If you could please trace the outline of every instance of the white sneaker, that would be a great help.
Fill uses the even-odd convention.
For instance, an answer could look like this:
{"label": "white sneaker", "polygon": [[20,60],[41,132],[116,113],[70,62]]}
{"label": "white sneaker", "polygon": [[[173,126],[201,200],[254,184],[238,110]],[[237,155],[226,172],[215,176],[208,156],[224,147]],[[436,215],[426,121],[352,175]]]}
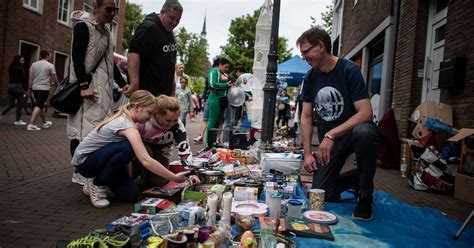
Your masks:
{"label": "white sneaker", "polygon": [[81,185],[85,185],[85,183],[87,179],[88,178],[83,177],[79,172],[73,172],[72,179],[71,178],[72,183],[75,183]]}
{"label": "white sneaker", "polygon": [[14,125],[27,125],[27,123],[21,120],[17,121],[16,122],[15,120]]}
{"label": "white sneaker", "polygon": [[105,186],[97,186],[93,184],[93,179],[88,179],[86,183],[83,188],[84,193],[89,195],[92,205],[97,208],[103,208],[108,207],[111,203],[107,200],[107,196],[106,192],[107,190]]}
{"label": "white sneaker", "polygon": [[[86,178],[86,180],[83,186],[83,193],[88,196],[90,195],[90,183],[91,185],[92,179],[88,178]],[[89,182],[90,180],[91,182]]]}
{"label": "white sneaker", "polygon": [[43,124],[43,128],[46,129],[51,127],[52,126],[52,122],[51,121],[47,121]]}
{"label": "white sneaker", "polygon": [[201,136],[199,136],[195,138],[192,140],[196,143],[201,143],[203,141],[203,137]]}
{"label": "white sneaker", "polygon": [[84,184],[83,187],[83,191],[85,195],[89,196],[90,194],[90,185],[92,184],[93,178],[85,178]]}
{"label": "white sneaker", "polygon": [[32,124],[28,124],[27,129],[29,131],[39,131],[42,129],[37,126]]}

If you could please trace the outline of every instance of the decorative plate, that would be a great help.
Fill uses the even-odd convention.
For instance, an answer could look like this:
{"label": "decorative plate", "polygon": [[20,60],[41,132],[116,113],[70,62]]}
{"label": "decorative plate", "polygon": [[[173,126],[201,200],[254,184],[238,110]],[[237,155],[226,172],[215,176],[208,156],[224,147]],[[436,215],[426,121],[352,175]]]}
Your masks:
{"label": "decorative plate", "polygon": [[232,202],[232,205],[231,212],[243,215],[251,215],[256,216],[266,214],[268,206],[265,204],[256,202],[256,201],[249,200],[247,201],[236,201]]}
{"label": "decorative plate", "polygon": [[337,216],[329,212],[323,211],[310,210],[303,213],[303,216],[309,221],[317,223],[328,224],[334,224],[338,222],[338,220]]}

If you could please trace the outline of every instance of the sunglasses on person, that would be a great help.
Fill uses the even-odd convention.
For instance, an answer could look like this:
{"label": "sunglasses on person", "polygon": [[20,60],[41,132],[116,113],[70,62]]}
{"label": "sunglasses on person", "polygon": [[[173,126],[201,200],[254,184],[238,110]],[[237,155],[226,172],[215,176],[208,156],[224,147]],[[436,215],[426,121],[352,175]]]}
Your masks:
{"label": "sunglasses on person", "polygon": [[304,56],[308,55],[306,54],[308,53],[314,48],[318,45],[316,44],[317,45],[312,45],[312,46],[305,50],[301,51],[301,55]]}
{"label": "sunglasses on person", "polygon": [[116,13],[120,10],[119,9],[118,7],[114,7],[108,6],[109,7],[105,7],[106,12],[109,14],[113,13],[112,12]]}

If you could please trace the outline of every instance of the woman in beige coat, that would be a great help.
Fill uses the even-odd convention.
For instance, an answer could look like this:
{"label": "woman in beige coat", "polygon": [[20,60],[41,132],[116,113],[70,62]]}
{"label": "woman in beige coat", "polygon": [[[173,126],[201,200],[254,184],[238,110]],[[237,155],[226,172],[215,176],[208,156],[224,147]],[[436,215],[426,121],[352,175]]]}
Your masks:
{"label": "woman in beige coat", "polygon": [[[114,44],[109,30],[105,23],[111,23],[118,10],[115,4],[114,0],[94,0],[94,14],[92,15],[83,11],[74,11],[71,15],[74,26],[71,52],[72,56],[72,61],[70,64],[70,81],[78,80],[80,83],[83,102],[81,107],[76,114],[70,115],[68,119],[67,132],[68,137],[71,141],[70,146],[70,151],[72,155],[82,139],[98,124],[112,114],[114,71],[113,52]],[[73,176],[73,182],[82,183],[76,172]]]}

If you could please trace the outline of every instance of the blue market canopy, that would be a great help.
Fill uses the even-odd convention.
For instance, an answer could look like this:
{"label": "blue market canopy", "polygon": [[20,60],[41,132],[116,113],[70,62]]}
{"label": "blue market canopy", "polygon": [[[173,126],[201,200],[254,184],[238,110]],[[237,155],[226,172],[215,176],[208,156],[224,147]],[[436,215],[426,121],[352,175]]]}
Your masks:
{"label": "blue market canopy", "polygon": [[286,82],[288,86],[299,86],[301,83],[307,71],[311,69],[310,65],[302,59],[299,55],[295,55],[290,59],[277,65],[277,76],[278,80],[282,82]]}

